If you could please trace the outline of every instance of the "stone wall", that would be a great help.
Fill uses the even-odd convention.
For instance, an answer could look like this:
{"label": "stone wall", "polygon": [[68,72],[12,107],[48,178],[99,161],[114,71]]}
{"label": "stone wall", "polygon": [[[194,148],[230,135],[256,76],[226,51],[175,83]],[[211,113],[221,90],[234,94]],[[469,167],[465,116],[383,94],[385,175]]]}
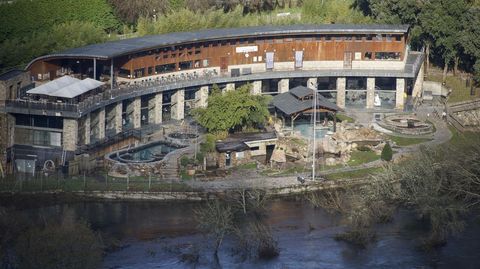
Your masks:
{"label": "stone wall", "polygon": [[75,119],[70,119],[64,118],[63,123],[63,149],[67,151],[75,151],[76,149],[77,144],[78,140],[78,121]]}
{"label": "stone wall", "polygon": [[0,113],[0,127],[1,125],[0,132],[0,162],[4,171],[6,170],[7,165],[6,161],[7,155],[7,149],[13,145],[14,120],[14,118],[8,114]]}
{"label": "stone wall", "polygon": [[480,107],[479,109],[463,111],[454,113],[454,115],[456,118],[463,126],[468,127],[480,127]]}

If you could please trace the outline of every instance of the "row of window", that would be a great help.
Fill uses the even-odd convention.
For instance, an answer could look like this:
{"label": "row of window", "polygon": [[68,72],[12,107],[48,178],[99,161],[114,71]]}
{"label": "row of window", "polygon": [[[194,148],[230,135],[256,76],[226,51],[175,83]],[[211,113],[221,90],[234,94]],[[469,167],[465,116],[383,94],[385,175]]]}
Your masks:
{"label": "row of window", "polygon": [[[163,65],[158,65],[153,67],[151,66],[146,68],[141,68],[133,70],[133,77],[135,78],[142,77],[148,75],[162,74],[172,72],[191,69],[196,68],[205,68],[209,66],[209,62],[206,58],[205,60],[183,61],[178,63],[178,69],[176,63],[165,64]],[[130,70],[126,69],[119,69],[119,75],[123,77],[131,77]]]}
{"label": "row of window", "polygon": [[230,45],[231,46],[249,44],[276,43],[281,43],[297,41],[377,41],[385,41],[389,42],[394,41],[398,42],[402,41],[403,35],[384,34],[352,35],[333,35],[310,35],[297,37],[285,36],[260,38],[256,39],[252,38],[237,39],[217,41],[208,41],[195,44],[172,46],[137,53],[132,57],[140,57],[155,54],[157,54],[156,58],[157,60],[171,58],[201,54],[201,48],[213,47]]}
{"label": "row of window", "polygon": [[55,147],[62,147],[62,132],[56,132],[41,130],[36,130],[24,128],[15,128],[15,144],[25,145],[29,145]]}
{"label": "row of window", "polygon": [[[376,53],[369,52],[365,52],[364,55],[364,59],[367,60],[400,60],[401,58],[401,53],[397,52],[374,52]],[[372,57],[374,56],[375,58]]]}

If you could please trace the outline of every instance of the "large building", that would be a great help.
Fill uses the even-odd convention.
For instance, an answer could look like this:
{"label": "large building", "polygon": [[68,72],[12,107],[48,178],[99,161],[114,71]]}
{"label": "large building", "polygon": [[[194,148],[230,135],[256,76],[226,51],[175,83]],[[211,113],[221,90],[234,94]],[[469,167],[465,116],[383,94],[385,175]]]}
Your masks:
{"label": "large building", "polygon": [[158,126],[169,120],[182,120],[192,108],[206,106],[209,91],[214,83],[224,90],[232,90],[247,83],[252,84],[252,94],[265,94],[274,95],[286,92],[291,88],[302,85],[315,89],[327,99],[346,109],[365,109],[402,110],[411,97],[420,95],[423,79],[423,53],[410,51],[408,44],[408,25],[348,25],[330,24],[321,25],[268,26],[230,29],[215,29],[195,32],[166,34],[114,41],[72,49],[34,59],[26,67],[27,78],[25,83],[35,82],[36,88],[26,91],[16,90],[15,94],[9,86],[1,90],[10,93],[5,96],[3,112],[13,125],[9,134],[10,140],[4,143],[8,149],[5,155],[19,163],[28,161],[33,155],[37,166],[49,158],[63,163],[83,151],[118,137],[125,137],[125,132]]}

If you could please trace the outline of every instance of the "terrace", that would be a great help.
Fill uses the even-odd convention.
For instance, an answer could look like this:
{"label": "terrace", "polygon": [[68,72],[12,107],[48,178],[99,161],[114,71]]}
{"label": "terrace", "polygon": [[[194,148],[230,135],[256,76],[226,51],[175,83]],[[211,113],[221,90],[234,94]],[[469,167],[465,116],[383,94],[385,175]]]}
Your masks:
{"label": "terrace", "polygon": [[320,70],[291,70],[255,72],[243,72],[233,74],[229,73],[220,73],[217,68],[210,68],[187,72],[183,71],[148,77],[131,81],[129,80],[120,80],[112,87],[103,86],[100,91],[76,102],[55,102],[47,100],[39,101],[24,95],[15,100],[6,100],[5,105],[5,111],[9,113],[24,113],[41,115],[58,116],[77,118],[99,108],[124,100],[144,95],[185,88],[198,87],[206,85],[244,82],[273,79],[289,79],[309,77],[365,77],[414,78],[421,66],[423,54],[416,52],[409,52],[405,65],[404,70],[378,70],[356,69]]}

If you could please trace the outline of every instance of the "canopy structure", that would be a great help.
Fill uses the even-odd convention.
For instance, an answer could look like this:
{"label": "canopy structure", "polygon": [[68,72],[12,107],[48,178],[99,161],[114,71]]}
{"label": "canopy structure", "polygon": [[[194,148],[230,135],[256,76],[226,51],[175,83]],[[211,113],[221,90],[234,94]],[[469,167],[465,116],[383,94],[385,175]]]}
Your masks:
{"label": "canopy structure", "polygon": [[336,113],[343,110],[335,104],[325,99],[321,94],[317,94],[317,106],[315,111],[313,103],[314,90],[303,86],[297,86],[297,87],[290,89],[290,91],[278,95],[273,98],[272,104],[275,108],[275,110],[280,112],[291,119],[291,125],[293,131],[293,125],[295,120],[302,114],[306,113],[323,112],[332,113],[334,117],[334,132],[336,129]]}
{"label": "canopy structure", "polygon": [[[307,111],[313,109],[313,98],[314,90],[303,86],[299,86],[292,89],[288,92],[280,94],[274,97],[272,101],[273,106],[285,114],[285,115],[290,116]],[[342,109],[335,104],[328,101],[321,95],[317,93],[317,109],[325,110],[331,112],[343,111]]]}
{"label": "canopy structure", "polygon": [[76,97],[86,93],[99,87],[105,83],[92,79],[88,78],[81,80],[68,76],[64,76],[54,80],[40,86],[27,91],[28,94],[46,95],[47,96],[61,98],[72,99]]}

